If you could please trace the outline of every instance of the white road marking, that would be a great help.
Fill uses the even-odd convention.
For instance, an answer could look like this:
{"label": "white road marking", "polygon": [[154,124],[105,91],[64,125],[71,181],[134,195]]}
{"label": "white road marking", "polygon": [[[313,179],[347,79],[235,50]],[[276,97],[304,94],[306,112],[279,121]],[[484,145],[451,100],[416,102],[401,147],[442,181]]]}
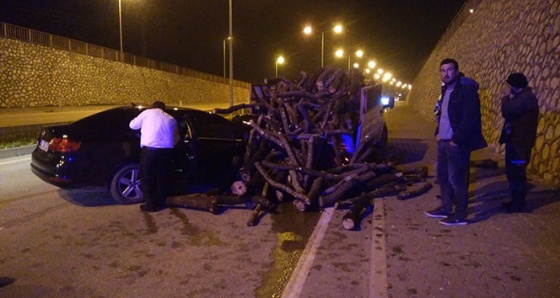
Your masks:
{"label": "white road marking", "polygon": [[386,229],[386,224],[384,214],[384,198],[377,198],[374,203],[373,223],[370,258],[370,272],[369,297],[374,298],[384,298],[388,297],[388,293],[387,289],[388,285],[387,278],[387,266],[386,243],[385,237]]}
{"label": "white road marking", "polygon": [[334,213],[334,207],[328,207],[330,208],[325,208],[316,226],[316,227],[309,240],[287,285],[282,295],[283,298],[299,297],[300,295],[317,252],[317,250],[323,238],[328,225]]}
{"label": "white road marking", "polygon": [[29,155],[25,155],[23,156],[10,158],[4,159],[0,159],[0,166],[5,165],[11,164],[24,161],[29,161],[31,160],[31,156]]}

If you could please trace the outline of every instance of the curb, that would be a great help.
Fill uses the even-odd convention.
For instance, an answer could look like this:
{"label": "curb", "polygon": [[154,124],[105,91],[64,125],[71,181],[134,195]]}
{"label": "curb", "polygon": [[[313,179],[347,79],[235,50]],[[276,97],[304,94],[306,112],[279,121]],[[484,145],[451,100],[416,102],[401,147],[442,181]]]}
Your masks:
{"label": "curb", "polygon": [[21,156],[31,154],[36,146],[37,145],[28,145],[30,146],[15,147],[17,148],[1,149],[0,152],[0,159],[2,159]]}

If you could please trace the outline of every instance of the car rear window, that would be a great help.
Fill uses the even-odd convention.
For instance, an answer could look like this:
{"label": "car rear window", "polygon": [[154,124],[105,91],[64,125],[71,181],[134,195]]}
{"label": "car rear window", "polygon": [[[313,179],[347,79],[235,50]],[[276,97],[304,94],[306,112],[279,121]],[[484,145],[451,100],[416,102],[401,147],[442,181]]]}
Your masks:
{"label": "car rear window", "polygon": [[123,108],[117,108],[104,111],[87,117],[77,121],[73,123],[73,125],[82,127],[87,128],[94,128],[100,131],[105,131],[112,130],[120,128],[129,129],[129,122],[141,112],[141,111],[137,109]]}
{"label": "car rear window", "polygon": [[189,114],[195,130],[198,136],[198,137],[221,138],[235,138],[233,131],[232,123],[228,120],[220,116],[200,111],[190,111]]}

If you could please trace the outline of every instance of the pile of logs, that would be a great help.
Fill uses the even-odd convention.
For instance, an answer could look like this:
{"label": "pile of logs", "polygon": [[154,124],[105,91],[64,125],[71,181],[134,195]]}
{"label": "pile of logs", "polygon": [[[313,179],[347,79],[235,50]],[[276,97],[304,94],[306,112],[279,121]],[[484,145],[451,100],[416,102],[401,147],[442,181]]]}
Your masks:
{"label": "pile of logs", "polygon": [[431,184],[425,181],[427,167],[407,169],[401,168],[389,161],[379,161],[375,159],[376,146],[364,141],[351,153],[344,149],[343,136],[356,137],[360,104],[360,89],[365,87],[364,76],[356,69],[346,71],[329,67],[309,75],[302,71],[299,80],[293,82],[279,78],[265,81],[265,85],[253,86],[251,104],[243,104],[224,109],[216,109],[215,113],[228,114],[244,109],[251,109],[250,115],[240,116],[251,128],[245,154],[239,166],[239,173],[229,189],[223,193],[172,197],[168,198],[168,205],[184,206],[218,212],[219,206],[244,204],[254,210],[247,224],[251,226],[256,224],[261,215],[280,202],[291,201],[299,211],[308,211],[328,207],[343,201],[351,203],[352,208],[343,218],[343,227],[350,230],[357,228],[365,211],[372,206],[375,197],[396,196],[400,199],[405,199],[421,194],[430,188]]}

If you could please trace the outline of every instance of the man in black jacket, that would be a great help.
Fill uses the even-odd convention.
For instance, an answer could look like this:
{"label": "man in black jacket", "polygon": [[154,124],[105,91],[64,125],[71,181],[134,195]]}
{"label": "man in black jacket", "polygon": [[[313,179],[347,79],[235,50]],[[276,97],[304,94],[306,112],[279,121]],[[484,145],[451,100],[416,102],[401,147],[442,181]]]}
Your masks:
{"label": "man in black jacket", "polygon": [[512,73],[506,80],[510,87],[509,95],[504,96],[501,100],[501,112],[504,119],[504,123],[499,142],[506,145],[506,175],[509,183],[509,187],[511,194],[511,201],[502,204],[502,209],[509,213],[521,212],[525,210],[527,190],[526,165],[530,162],[531,152],[536,139],[539,111],[538,100],[530,87],[528,87],[528,81],[524,74],[520,73]]}
{"label": "man in black jacket", "polygon": [[442,91],[441,113],[436,131],[437,149],[437,177],[441,190],[442,203],[440,207],[424,213],[429,217],[436,218],[442,218],[440,224],[452,226],[467,224],[468,190],[468,176],[470,155],[472,151],[484,148],[487,144],[482,134],[480,106],[480,101],[476,84],[469,84],[461,81],[458,63],[456,60],[447,58],[440,63],[440,73],[443,84]]}

